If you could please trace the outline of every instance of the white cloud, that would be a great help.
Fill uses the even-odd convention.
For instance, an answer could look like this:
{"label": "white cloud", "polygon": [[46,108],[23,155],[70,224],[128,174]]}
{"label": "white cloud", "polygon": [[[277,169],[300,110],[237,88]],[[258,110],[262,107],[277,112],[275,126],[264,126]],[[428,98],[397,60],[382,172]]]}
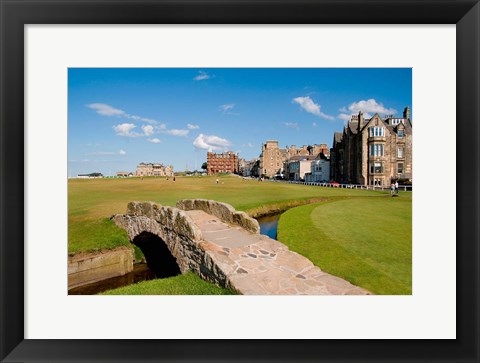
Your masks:
{"label": "white cloud", "polygon": [[119,155],[126,155],[126,152],[124,150],[120,149],[119,151]]}
{"label": "white cloud", "polygon": [[348,107],[343,107],[339,109],[341,113],[336,117],[345,121],[350,121],[351,115],[358,114],[361,110],[364,114],[365,119],[371,118],[373,114],[377,113],[381,115],[392,114],[396,114],[398,110],[391,108],[386,108],[382,103],[378,102],[374,99],[370,99],[366,100],[363,100],[356,102],[351,103]]}
{"label": "white cloud", "polygon": [[299,129],[298,123],[294,122],[296,123],[289,122],[285,122],[284,125],[289,128],[298,129]]}
{"label": "white cloud", "polygon": [[200,127],[198,125],[192,124],[187,124],[187,128],[190,130],[199,129]]}
{"label": "white cloud", "polygon": [[117,109],[107,104],[99,103],[91,103],[93,104],[89,104],[86,106],[94,110],[99,114],[103,116],[124,116],[125,114],[124,110]]}
{"label": "white cloud", "polygon": [[100,156],[109,155],[113,155],[116,153],[112,152],[94,152],[85,154],[87,156]]}
{"label": "white cloud", "polygon": [[317,123],[315,122],[313,122],[312,125],[313,127],[317,127]]}
{"label": "white cloud", "polygon": [[137,121],[141,121],[152,124],[157,125],[158,128],[164,129],[166,126],[158,121],[153,119],[141,117],[141,116],[129,114],[120,109],[115,108],[111,105],[100,103],[93,103],[85,105],[94,110],[99,114],[103,116],[116,116],[128,119],[132,119]]}
{"label": "white cloud", "polygon": [[370,99],[368,100],[364,100],[357,102],[352,103],[348,108],[349,111],[353,113],[357,113],[361,111],[364,112],[384,114],[396,114],[397,110],[390,108],[386,108],[383,104],[378,102],[374,99]]}
{"label": "white cloud", "polygon": [[255,147],[254,146],[253,144],[249,142],[248,144],[247,142],[247,146],[251,148]]}
{"label": "white cloud", "polygon": [[225,150],[233,144],[229,140],[219,137],[215,135],[209,135],[199,134],[193,142],[194,147],[198,149],[202,149],[210,151],[221,150]]}
{"label": "white cloud", "polygon": [[154,127],[150,125],[142,125],[141,127],[145,136],[151,136],[154,132]]}
{"label": "white cloud", "polygon": [[152,143],[157,144],[161,142],[161,140],[157,138],[153,138],[151,139],[147,139],[148,142]]}
{"label": "white cloud", "polygon": [[187,136],[189,134],[189,130],[181,129],[173,129],[169,130],[163,131],[164,133],[175,136]]}
{"label": "white cloud", "polygon": [[199,71],[199,74],[193,78],[196,81],[206,80],[212,77],[204,71]]}
{"label": "white cloud", "polygon": [[301,108],[310,113],[322,118],[330,120],[334,120],[334,117],[321,112],[321,107],[320,105],[315,103],[309,96],[305,96],[307,97],[297,97],[293,99],[293,102],[299,104]]}
{"label": "white cloud", "polygon": [[342,120],[347,122],[351,120],[351,116],[352,115],[343,113],[341,114],[340,114],[336,117]]}
{"label": "white cloud", "polygon": [[142,135],[131,131],[136,127],[134,124],[130,123],[125,123],[117,125],[113,126],[113,128],[117,135],[119,136],[134,137],[140,136]]}
{"label": "white cloud", "polygon": [[226,104],[219,106],[220,109],[225,112],[231,110],[235,107],[235,104],[231,103],[233,104]]}

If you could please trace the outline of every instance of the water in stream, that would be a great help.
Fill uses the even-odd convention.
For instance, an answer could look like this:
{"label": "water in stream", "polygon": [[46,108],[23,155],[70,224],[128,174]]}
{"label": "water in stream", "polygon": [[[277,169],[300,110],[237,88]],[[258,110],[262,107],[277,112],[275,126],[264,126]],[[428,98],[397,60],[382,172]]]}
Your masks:
{"label": "water in stream", "polygon": [[142,281],[147,280],[155,279],[156,277],[154,272],[148,268],[146,264],[139,264],[134,266],[134,270],[126,275],[110,278],[103,280],[90,284],[73,288],[68,290],[68,295],[92,295],[96,294],[112,289],[125,286]]}
{"label": "water in stream", "polygon": [[260,229],[260,233],[266,235],[271,238],[273,239],[277,239],[277,228],[279,219],[282,213],[278,213],[280,214],[269,215],[257,218],[258,223],[259,221]]}

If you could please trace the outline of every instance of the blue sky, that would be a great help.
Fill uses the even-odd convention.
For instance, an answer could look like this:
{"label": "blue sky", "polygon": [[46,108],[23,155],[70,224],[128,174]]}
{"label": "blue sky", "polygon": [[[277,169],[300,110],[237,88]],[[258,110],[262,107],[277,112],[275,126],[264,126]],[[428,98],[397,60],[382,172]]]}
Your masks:
{"label": "blue sky", "polygon": [[321,68],[200,68],[130,68],[70,68],[68,74],[68,169],[71,176],[83,173],[98,172],[111,176],[118,171],[134,171],[139,162],[157,162],[174,166],[174,171],[200,169],[208,150],[217,151],[231,150],[249,160],[260,155],[262,143],[269,139],[278,140],[281,147],[294,144],[298,146],[325,143],[331,148],[334,131],[341,131],[346,120],[361,109],[367,117],[377,112],[382,116],[389,114],[401,115],[405,106],[412,108],[412,74],[410,68],[365,68],[361,69]]}

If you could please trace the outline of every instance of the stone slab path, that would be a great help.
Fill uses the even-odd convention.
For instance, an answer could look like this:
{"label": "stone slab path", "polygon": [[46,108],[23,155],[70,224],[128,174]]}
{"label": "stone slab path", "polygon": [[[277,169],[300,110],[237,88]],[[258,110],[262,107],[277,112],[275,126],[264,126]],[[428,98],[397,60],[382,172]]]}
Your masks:
{"label": "stone slab path", "polygon": [[264,235],[251,233],[238,226],[226,224],[218,218],[199,210],[192,210],[186,212],[200,229],[203,237],[202,247],[222,270],[234,288],[242,294],[251,295],[367,295],[371,293],[342,279],[324,272],[306,258],[290,250],[283,244]]}

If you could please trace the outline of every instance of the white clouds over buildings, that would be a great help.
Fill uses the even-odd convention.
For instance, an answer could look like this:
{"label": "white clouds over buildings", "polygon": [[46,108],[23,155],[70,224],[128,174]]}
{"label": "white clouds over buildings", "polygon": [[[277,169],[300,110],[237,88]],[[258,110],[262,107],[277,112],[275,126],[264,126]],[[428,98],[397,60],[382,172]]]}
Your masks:
{"label": "white clouds over buildings", "polygon": [[[144,136],[149,137],[157,133],[162,133],[174,136],[181,136],[185,137],[188,136],[190,130],[199,129],[199,125],[190,124],[186,125],[188,129],[175,129],[167,130],[166,125],[153,119],[146,118],[136,115],[131,115],[122,110],[103,103],[94,103],[86,105],[89,108],[95,110],[99,115],[111,117],[113,116],[131,120],[139,121],[149,123],[141,126],[142,133],[133,130],[137,127],[134,123],[128,122],[114,125],[113,128],[117,136],[130,137],[142,137]],[[151,138],[146,141],[154,143],[158,143],[161,141],[157,138]]]}
{"label": "white clouds over buildings", "polygon": [[318,117],[320,117],[329,120],[334,120],[334,117],[326,114],[321,111],[321,107],[320,105],[315,103],[309,96],[304,96],[306,97],[297,97],[293,99],[293,102],[299,104],[302,109]]}
{"label": "white clouds over buildings", "polygon": [[193,142],[194,147],[198,149],[208,150],[209,152],[216,151],[225,150],[233,144],[229,140],[219,137],[215,135],[209,135],[199,134]]}
{"label": "white clouds over buildings", "polygon": [[157,144],[161,142],[161,140],[157,138],[150,138],[146,140],[151,143]]}
{"label": "white clouds over buildings", "polygon": [[356,102],[351,103],[348,107],[343,107],[338,111],[342,112],[336,117],[345,121],[350,121],[351,115],[358,114],[361,110],[364,114],[364,118],[372,118],[373,114],[377,113],[381,115],[392,114],[396,114],[398,110],[391,108],[385,107],[382,103],[378,102],[374,99],[370,99],[366,100],[363,100]]}

